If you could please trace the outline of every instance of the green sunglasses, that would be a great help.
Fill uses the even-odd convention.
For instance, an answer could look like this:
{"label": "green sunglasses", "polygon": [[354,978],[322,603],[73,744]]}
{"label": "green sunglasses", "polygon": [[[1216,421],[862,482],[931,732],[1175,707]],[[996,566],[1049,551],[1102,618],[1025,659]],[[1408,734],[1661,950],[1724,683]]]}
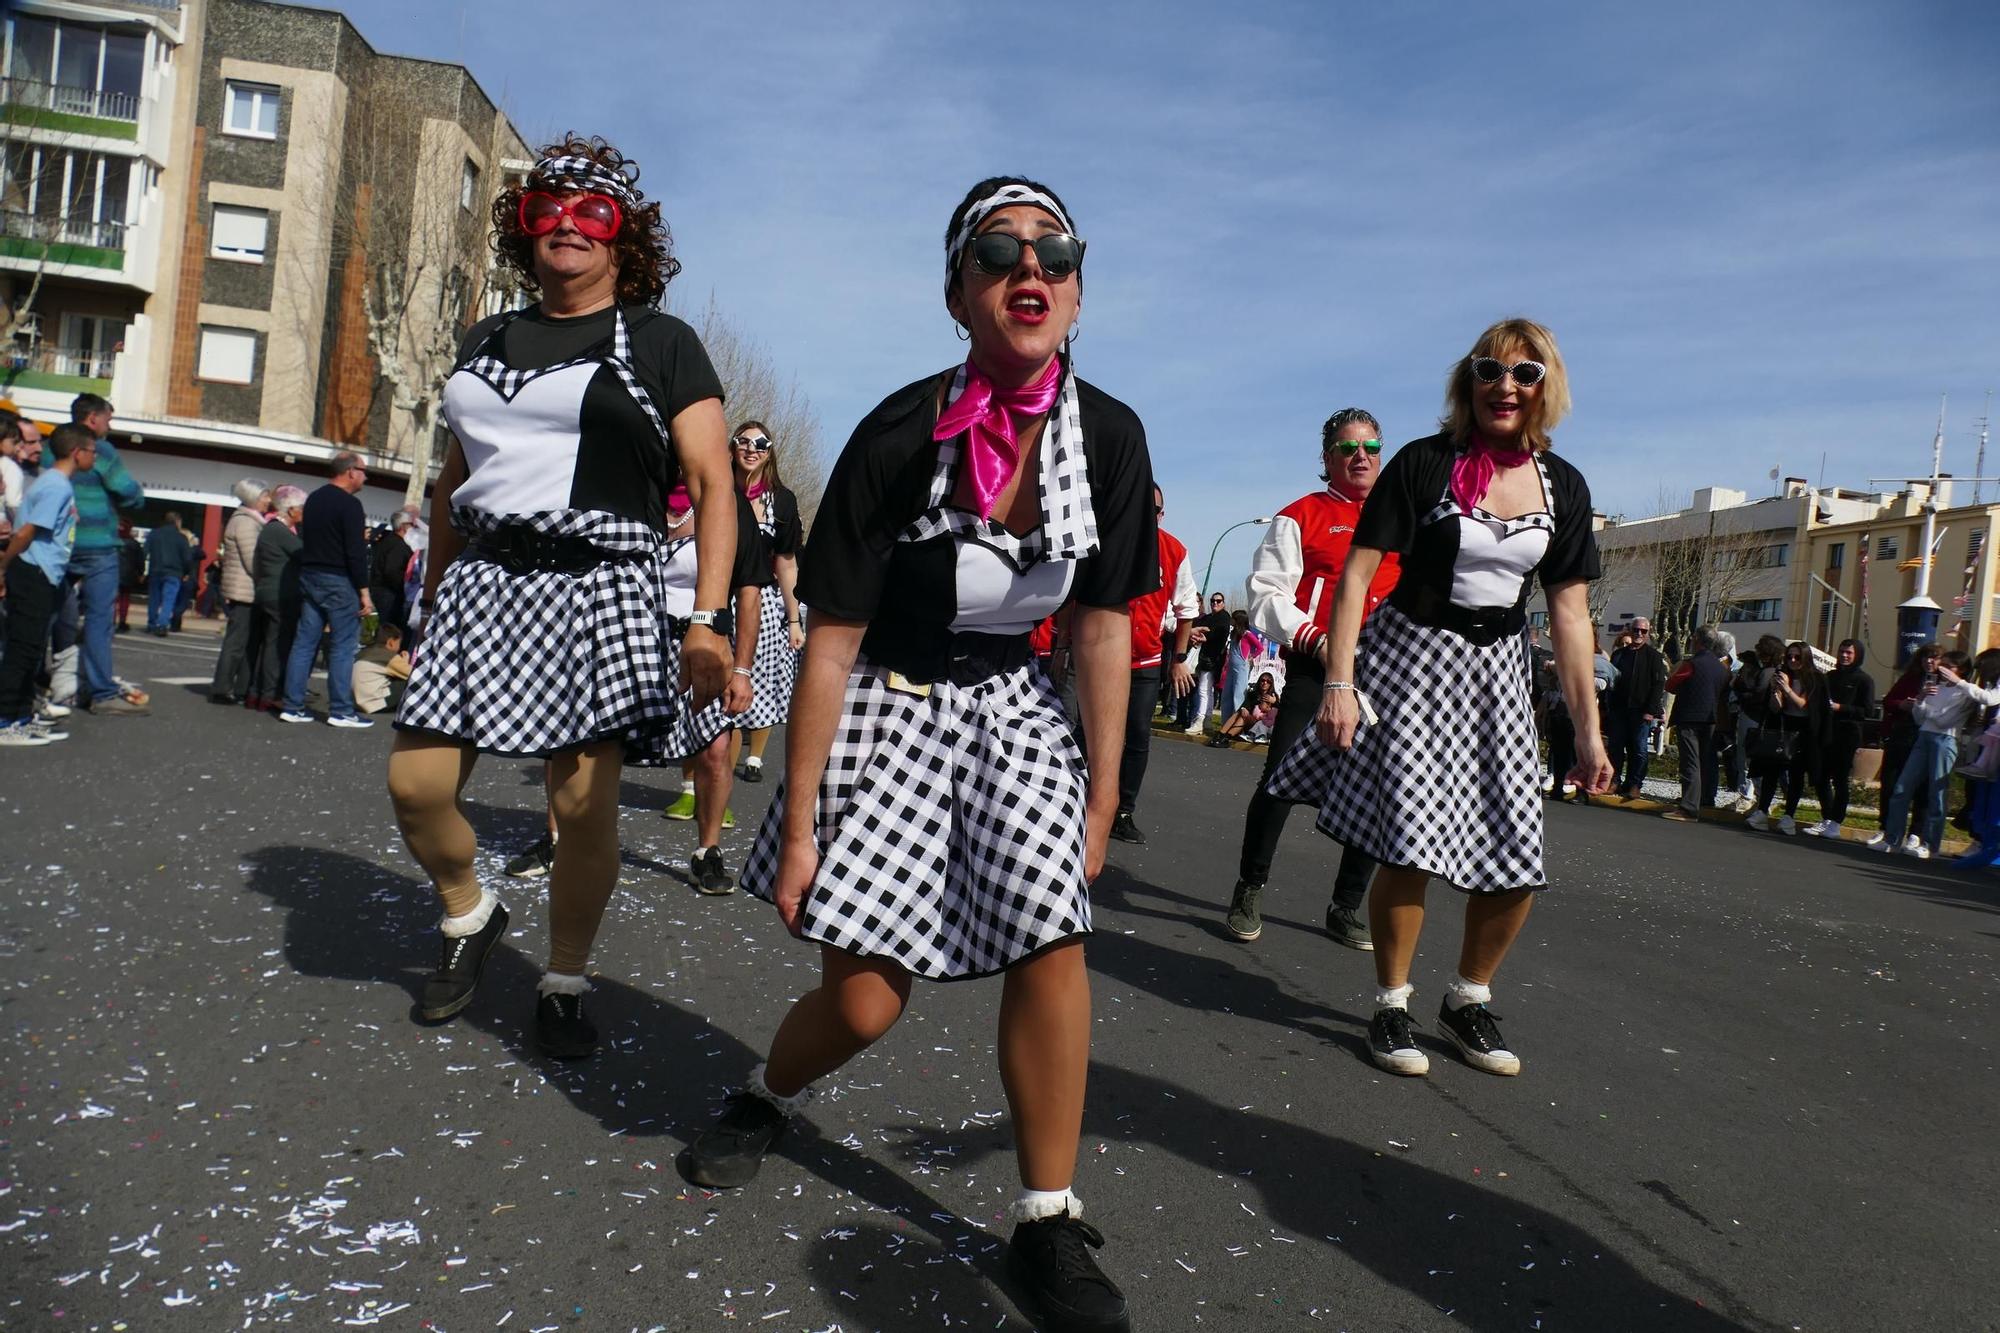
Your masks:
{"label": "green sunglasses", "polygon": [[1350,458],[1359,450],[1365,450],[1370,456],[1379,455],[1382,448],[1382,441],[1377,438],[1358,441],[1346,440],[1333,442],[1327,447],[1338,451],[1345,458]]}

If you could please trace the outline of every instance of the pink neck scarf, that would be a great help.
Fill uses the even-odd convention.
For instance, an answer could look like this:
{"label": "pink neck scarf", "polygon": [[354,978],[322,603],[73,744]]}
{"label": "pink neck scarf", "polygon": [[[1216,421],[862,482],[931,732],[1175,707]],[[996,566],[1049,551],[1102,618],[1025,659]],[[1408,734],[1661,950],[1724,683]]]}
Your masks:
{"label": "pink neck scarf", "polygon": [[963,393],[942,412],[932,436],[940,442],[969,431],[965,462],[979,516],[989,520],[999,493],[1013,476],[1019,457],[1015,418],[1047,414],[1059,396],[1062,376],[1061,359],[1053,357],[1045,372],[1030,384],[1016,389],[1001,390],[970,360],[965,364],[966,381]]}
{"label": "pink neck scarf", "polygon": [[[677,514],[685,514],[692,506],[691,496],[684,482],[675,486],[669,493],[667,500],[667,509],[670,515]],[[749,486],[745,494],[747,499],[756,500],[766,493],[771,487],[761,478]]]}
{"label": "pink neck scarf", "polygon": [[1531,461],[1532,450],[1495,447],[1482,437],[1475,434],[1468,449],[1453,463],[1449,490],[1462,512],[1468,514],[1481,503],[1487,492],[1498,468],[1512,469]]}

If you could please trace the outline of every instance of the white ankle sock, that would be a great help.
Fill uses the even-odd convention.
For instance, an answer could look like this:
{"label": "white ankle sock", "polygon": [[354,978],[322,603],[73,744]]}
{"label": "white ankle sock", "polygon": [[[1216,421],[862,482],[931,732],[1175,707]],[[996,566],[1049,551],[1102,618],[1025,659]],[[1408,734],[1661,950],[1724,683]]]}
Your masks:
{"label": "white ankle sock", "polygon": [[753,755],[745,758],[744,763],[745,767],[761,769],[763,762],[761,757]]}
{"label": "white ankle sock", "polygon": [[1377,1009],[1390,1008],[1407,1009],[1409,1000],[1414,991],[1413,985],[1406,983],[1397,987],[1378,987],[1375,997]]}
{"label": "white ankle sock", "polygon": [[1491,989],[1487,985],[1470,982],[1455,972],[1446,986],[1445,1004],[1453,1013],[1470,1004],[1486,1004],[1491,1002]]}
{"label": "white ankle sock", "polygon": [[587,993],[589,986],[587,978],[583,975],[561,974],[546,971],[539,981],[537,989],[538,995],[559,994],[581,996]]}
{"label": "white ankle sock", "polygon": [[1082,1218],[1082,1203],[1070,1188],[1059,1191],[1042,1191],[1023,1189],[1009,1206],[1009,1220],[1017,1223],[1036,1221],[1065,1214],[1074,1218]]}
{"label": "white ankle sock", "polygon": [[781,1096],[771,1091],[765,1081],[765,1065],[761,1063],[751,1071],[746,1084],[747,1090],[770,1103],[787,1116],[794,1115],[805,1106],[810,1097],[810,1086],[789,1097]]}
{"label": "white ankle sock", "polygon": [[695,783],[693,779],[684,779],[681,790],[683,794],[692,795],[695,791]]}
{"label": "white ankle sock", "polygon": [[472,911],[460,916],[441,915],[439,928],[446,938],[455,938],[475,934],[485,927],[492,913],[501,904],[496,895],[482,884],[480,891],[480,901]]}

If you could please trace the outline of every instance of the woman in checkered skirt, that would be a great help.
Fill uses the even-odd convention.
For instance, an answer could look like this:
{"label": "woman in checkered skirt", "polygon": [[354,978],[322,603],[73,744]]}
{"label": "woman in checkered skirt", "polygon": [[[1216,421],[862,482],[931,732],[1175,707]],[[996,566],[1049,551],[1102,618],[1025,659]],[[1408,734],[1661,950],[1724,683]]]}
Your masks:
{"label": "woman in checkered skirt", "polygon": [[[1566,373],[1553,335],[1538,323],[1514,318],[1491,326],[1451,371],[1442,434],[1406,445],[1385,467],[1360,516],[1324,643],[1325,693],[1316,727],[1299,740],[1267,785],[1274,797],[1319,805],[1318,829],[1380,862],[1368,899],[1378,987],[1369,1043],[1376,1064],[1395,1073],[1424,1074],[1429,1062],[1411,1038],[1409,975],[1423,921],[1426,885],[1435,876],[1468,894],[1458,969],[1447,984],[1438,1020],[1441,1033],[1478,1069],[1511,1076],[1521,1069],[1488,1007],[1491,982],[1526,919],[1534,892],[1547,885],[1525,606],[1534,577],[1547,592],[1562,690],[1574,718],[1596,717],[1592,665],[1595,636],[1586,602],[1587,581],[1600,575],[1588,487],[1578,470],[1549,451],[1551,430],[1570,407]],[[1572,777],[1593,792],[1606,789],[1612,772],[1597,727],[1579,727]],[[1388,552],[1399,555],[1403,572],[1395,590],[1362,628],[1367,584]]]}
{"label": "woman in checkered skirt", "polygon": [[[821,945],[822,981],[784,1016],[765,1063],[678,1161],[689,1180],[711,1188],[746,1184],[813,1083],[886,1034],[905,1008],[914,977],[943,981],[1004,974],[998,1049],[1024,1187],[1014,1205],[1013,1268],[1052,1327],[1125,1329],[1125,1298],[1088,1256],[1101,1241],[1072,1192],[1092,1021],[1081,940],[1091,927],[1088,887],[1100,868],[1113,815],[1129,672],[1126,602],[1158,585],[1152,478],[1142,425],[1130,409],[1075,376],[1065,346],[1079,306],[1083,247],[1056,195],[1032,181],[996,177],[973,187],[947,227],[946,307],[971,343],[966,363],[891,394],[856,430],[831,474],[803,560],[799,596],[814,609],[790,725],[786,772],[744,871],[745,887],[773,901],[790,930]],[[1080,750],[1052,688],[1030,661],[1030,629],[1067,601],[1074,601],[1073,634],[1085,742]]]}
{"label": "woman in checkered skirt", "polygon": [[804,539],[797,498],[780,478],[771,435],[762,421],[750,420],[738,425],[731,439],[737,488],[750,502],[768,551],[769,571],[764,589],[754,663],[755,701],[736,724],[744,736],[745,754],[737,775],[750,784],[763,781],[763,757],[772,729],[787,719],[799,666],[799,653],[804,641],[803,615],[796,594],[799,549]]}
{"label": "woman in checkered skirt", "polygon": [[[454,438],[435,488],[422,646],[399,715],[387,781],[405,843],[432,881],[442,906],[438,968],[426,982],[417,1012],[424,1021],[445,1021],[471,1002],[486,958],[505,931],[509,913],[477,876],[475,838],[458,800],[478,753],[545,757],[558,836],[550,890],[548,966],[539,986],[534,1029],[544,1054],[573,1059],[593,1052],[597,1034],[581,1008],[589,953],[617,874],[619,777],[623,762],[657,762],[682,708],[715,699],[729,677],[726,598],[737,507],[729,479],[719,381],[692,329],[654,307],[677,268],[659,206],[639,193],[636,168],[607,143],[571,137],[546,149],[523,184],[502,190],[494,204],[495,252],[539,302],[476,324],[443,391],[443,412]],[[670,676],[662,602],[665,499],[678,480],[693,494],[702,570],[698,606],[723,615],[688,629],[682,670]]]}

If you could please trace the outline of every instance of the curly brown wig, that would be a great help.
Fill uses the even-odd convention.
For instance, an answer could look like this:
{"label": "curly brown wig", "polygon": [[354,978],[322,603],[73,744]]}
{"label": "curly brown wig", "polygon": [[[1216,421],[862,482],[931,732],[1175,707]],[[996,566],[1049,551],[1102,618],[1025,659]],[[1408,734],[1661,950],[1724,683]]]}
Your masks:
{"label": "curly brown wig", "polygon": [[[622,226],[611,244],[617,270],[616,295],[620,304],[654,306],[682,265],[672,256],[672,238],[658,202],[647,202],[637,185],[640,173],[636,164],[599,136],[586,139],[574,132],[540,150],[539,160],[561,155],[585,158],[627,182],[629,201],[621,201]],[[526,291],[540,293],[533,259],[534,239],[520,231],[518,213],[521,196],[532,189],[564,193],[564,182],[531,172],[524,182],[501,189],[493,204],[491,245],[499,262],[516,274]]]}

